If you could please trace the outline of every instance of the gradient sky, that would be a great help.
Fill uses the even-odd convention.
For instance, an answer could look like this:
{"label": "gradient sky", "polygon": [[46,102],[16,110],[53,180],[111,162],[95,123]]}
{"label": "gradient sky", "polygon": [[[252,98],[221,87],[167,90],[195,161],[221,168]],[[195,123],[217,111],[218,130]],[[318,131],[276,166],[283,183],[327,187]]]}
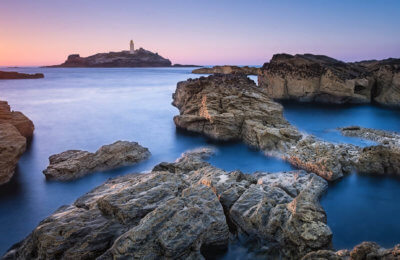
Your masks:
{"label": "gradient sky", "polygon": [[260,65],[269,60],[274,53],[308,53],[323,54],[347,61],[393,57],[400,57],[400,0],[337,0],[333,1],[321,0],[300,1],[232,0],[211,0],[207,1],[181,0],[148,0],[144,1],[120,0],[0,0],[0,66],[27,66],[59,64],[64,61],[69,54],[78,53],[83,57],[100,52],[117,51],[129,48],[129,40],[133,38],[136,46],[157,52],[175,63],[209,65],[219,64]]}

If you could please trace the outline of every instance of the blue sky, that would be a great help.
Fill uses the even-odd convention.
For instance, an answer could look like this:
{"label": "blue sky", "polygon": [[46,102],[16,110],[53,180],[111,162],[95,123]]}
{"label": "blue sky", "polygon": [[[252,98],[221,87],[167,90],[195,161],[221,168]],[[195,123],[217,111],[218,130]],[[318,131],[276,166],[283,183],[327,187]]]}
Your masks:
{"label": "blue sky", "polygon": [[65,1],[43,0],[1,0],[0,5],[0,65],[45,65],[63,62],[69,53],[78,53],[85,56],[100,52],[115,51],[128,48],[129,39],[133,39],[138,46],[155,51],[177,63],[214,64],[249,64],[260,65],[271,58],[274,53],[312,53],[328,55],[338,59],[349,61],[368,59],[380,59],[390,57],[400,57],[400,1],[389,0],[339,1],[315,1],[225,1],[166,1],[88,0],[84,1],[72,0]]}

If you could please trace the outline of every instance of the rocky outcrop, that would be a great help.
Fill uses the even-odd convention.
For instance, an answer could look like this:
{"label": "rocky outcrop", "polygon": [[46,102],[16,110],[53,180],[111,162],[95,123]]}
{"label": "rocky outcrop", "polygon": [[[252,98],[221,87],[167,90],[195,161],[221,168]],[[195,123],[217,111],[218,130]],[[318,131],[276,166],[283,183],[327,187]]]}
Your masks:
{"label": "rocky outcrop", "polygon": [[29,120],[23,113],[16,111],[11,111],[10,107],[6,101],[0,101],[0,185],[9,181],[13,175],[20,156],[25,152],[27,140],[33,137],[34,126],[31,120]]}
{"label": "rocky outcrop", "polygon": [[355,126],[340,128],[343,135],[357,137],[373,141],[379,143],[379,145],[366,147],[361,150],[356,161],[356,167],[359,172],[363,173],[367,173],[388,175],[400,175],[400,134],[392,132]]}
{"label": "rocky outcrop", "polygon": [[240,73],[248,75],[258,75],[260,69],[255,67],[243,66],[244,67],[235,66],[225,65],[223,66],[215,66],[210,68],[206,67],[201,68],[193,70],[192,73],[197,74],[225,74]]}
{"label": "rocky outcrop", "polygon": [[374,87],[372,91],[373,100],[378,103],[383,105],[387,105],[395,107],[400,107],[400,59],[395,59],[391,58],[386,60],[376,61],[369,61],[357,62],[356,64],[362,67],[364,67],[373,78],[375,82],[374,83]]}
{"label": "rocky outcrop", "polygon": [[0,185],[8,182],[14,174],[15,168],[21,155],[23,154],[26,148],[26,138],[22,136],[18,130],[10,123],[0,123]]}
{"label": "rocky outcrop", "polygon": [[349,144],[335,144],[323,141],[311,136],[306,136],[288,151],[283,157],[291,163],[291,164],[297,167],[317,174],[327,180],[333,181],[340,178],[345,174],[350,173],[356,166],[356,162],[362,148]]}
{"label": "rocky outcrop", "polygon": [[40,73],[30,74],[16,72],[0,71],[0,80],[9,79],[35,79],[44,78],[44,74]]}
{"label": "rocky outcrop", "polygon": [[351,63],[347,63],[322,55],[302,54],[304,55],[275,54],[269,63],[265,63],[260,71],[258,79],[259,84],[271,98],[278,99],[288,99],[306,102],[339,103],[368,103],[374,101],[384,105],[395,106],[400,106],[400,59],[391,59],[379,61],[370,61]]}
{"label": "rocky outcrop", "polygon": [[400,244],[390,249],[386,249],[373,242],[364,242],[354,247],[351,251],[347,250],[341,250],[336,252],[329,250],[321,250],[310,253],[303,257],[302,260],[313,260],[317,259],[338,260],[353,260],[374,259],[391,260],[400,259]]}
{"label": "rocky outcrop", "polygon": [[50,66],[51,67],[170,67],[172,62],[168,59],[164,58],[157,53],[154,53],[150,51],[141,48],[132,53],[132,54],[128,51],[117,52],[101,53],[96,54],[88,57],[82,57],[78,54],[69,55],[67,59],[64,63],[60,65]]}
{"label": "rocky outcrop", "polygon": [[272,245],[273,251],[286,259],[300,258],[311,251],[330,248],[332,234],[326,223],[326,216],[317,199],[327,187],[326,181],[316,175],[303,172],[291,172],[270,174],[264,173],[249,175],[238,172],[225,172],[201,160],[211,152],[207,149],[185,154],[174,163],[160,163],[149,174],[135,174],[123,176],[109,181],[76,200],[74,204],[62,207],[39,224],[27,238],[12,247],[3,259],[73,259],[120,259],[124,258],[141,259],[204,259],[203,254],[227,249],[230,233],[234,234],[239,233],[256,238],[262,243]]}
{"label": "rocky outcrop", "polygon": [[[178,83],[176,91],[173,96],[173,104],[180,110],[180,115],[174,117],[174,121],[177,127],[204,134],[212,138],[220,140],[230,140],[235,139],[242,140],[247,144],[273,155],[283,158],[296,167],[315,173],[327,180],[335,180],[354,170],[364,171],[369,167],[369,171],[380,171],[384,174],[398,172],[398,145],[400,138],[386,135],[385,141],[381,138],[383,143],[397,143],[390,148],[376,146],[363,149],[357,146],[349,144],[336,144],[325,142],[314,137],[301,133],[287,122],[282,115],[282,106],[272,100],[251,80],[244,75],[234,74],[228,75],[216,74],[206,78],[192,79]],[[374,163],[375,167],[370,167],[367,163]]]}
{"label": "rocky outcrop", "polygon": [[70,150],[50,156],[49,159],[50,164],[43,172],[47,179],[61,180],[63,181],[75,179],[96,171],[100,171],[109,170],[115,168],[134,164],[146,159],[151,155],[148,149],[141,146],[137,142],[118,141],[109,145],[105,145],[99,148],[94,154],[87,151],[77,150]]}
{"label": "rocky outcrop", "polygon": [[257,87],[255,83],[244,75],[234,74],[222,75],[221,73],[207,77],[201,77],[198,79],[191,79],[177,83],[177,88],[173,96],[173,105],[179,109],[180,115],[174,117],[174,121],[176,126],[187,130],[205,134],[212,138],[220,140],[228,140],[239,139],[252,146],[262,149],[271,149],[286,150],[291,145],[295,143],[302,136],[283,117],[283,107],[279,104],[273,101]]}

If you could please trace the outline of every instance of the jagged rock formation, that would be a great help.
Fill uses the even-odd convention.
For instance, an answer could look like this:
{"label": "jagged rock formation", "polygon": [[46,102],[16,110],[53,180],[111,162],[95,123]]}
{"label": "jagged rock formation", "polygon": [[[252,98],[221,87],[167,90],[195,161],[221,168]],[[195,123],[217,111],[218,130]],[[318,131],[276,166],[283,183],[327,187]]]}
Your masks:
{"label": "jagged rock formation", "polygon": [[16,111],[11,111],[8,103],[4,101],[0,101],[0,185],[9,181],[13,175],[19,159],[26,149],[27,138],[28,140],[33,136],[34,126],[31,120],[30,120],[20,112]]}
{"label": "jagged rock formation", "polygon": [[313,260],[317,259],[336,260],[355,260],[372,259],[376,259],[391,260],[400,259],[400,244],[390,249],[386,249],[373,242],[364,242],[354,247],[352,251],[346,250],[340,250],[336,252],[329,250],[321,250],[309,253],[301,259],[304,260]]}
{"label": "jagged rock formation", "polygon": [[301,136],[283,117],[283,107],[279,104],[273,101],[257,87],[255,83],[244,75],[239,75],[229,74],[227,75],[217,74],[206,77],[201,77],[198,79],[191,79],[177,83],[177,88],[173,96],[173,105],[179,109],[180,115],[174,117],[174,121],[177,126],[188,130],[205,134],[212,138],[223,140],[241,139],[248,144],[261,149],[276,149],[285,150],[292,144],[299,140]]}
{"label": "jagged rock formation", "polygon": [[70,150],[50,156],[49,159],[50,164],[43,172],[48,179],[52,179],[65,181],[78,178],[93,172],[108,170],[137,163],[149,157],[150,153],[148,149],[141,146],[136,142],[118,141],[109,145],[105,145],[99,148],[94,154],[87,151],[77,150]]}
{"label": "jagged rock formation", "polygon": [[[206,78],[192,79],[178,83],[176,91],[173,96],[173,104],[180,110],[180,115],[174,117],[174,121],[177,127],[200,133],[219,140],[230,140],[235,139],[242,140],[247,144],[272,154],[280,156],[299,168],[315,173],[328,180],[335,180],[355,169],[363,172],[367,162],[376,164],[369,171],[381,171],[381,173],[393,173],[398,172],[397,160],[398,148],[384,148],[375,146],[365,149],[349,144],[334,144],[320,140],[312,136],[301,133],[287,122],[282,115],[282,106],[272,100],[252,81],[244,75],[235,74],[227,75],[216,74]],[[394,158],[388,160],[382,159],[389,154]]]}
{"label": "jagged rock formation", "polygon": [[209,68],[205,67],[193,70],[192,73],[197,74],[225,74],[240,73],[248,75],[258,75],[260,69],[255,67],[243,66],[244,67],[235,66],[226,65],[222,66],[216,66]]}
{"label": "jagged rock formation", "polygon": [[12,72],[0,71],[0,80],[9,79],[33,79],[44,78],[44,74],[40,73],[30,74],[16,72]]}
{"label": "jagged rock formation", "polygon": [[69,55],[67,60],[63,64],[59,65],[51,66],[49,67],[170,67],[172,62],[168,59],[164,58],[157,53],[154,53],[150,51],[140,48],[132,54],[128,51],[117,52],[101,53],[96,54],[88,57],[81,57],[77,54]]}
{"label": "jagged rock formation", "polygon": [[244,174],[238,171],[229,173],[210,165],[201,159],[211,151],[201,150],[185,154],[174,163],[160,163],[150,173],[123,176],[109,181],[76,200],[74,204],[62,207],[39,224],[27,238],[12,247],[3,259],[56,259],[60,258],[99,259],[143,258],[150,259],[204,259],[202,253],[211,250],[226,250],[229,238],[229,231],[243,233],[271,246],[273,255],[278,252],[283,258],[298,258],[314,250],[329,249],[332,234],[326,223],[326,216],[317,199],[327,187],[326,181],[312,173],[298,172],[267,174],[262,172],[254,176]]}
{"label": "jagged rock formation", "polygon": [[303,55],[275,54],[269,63],[265,63],[260,71],[258,79],[259,84],[268,94],[271,98],[278,99],[290,99],[305,102],[340,103],[367,103],[374,101],[384,105],[396,106],[400,106],[400,59],[391,59],[379,61],[369,61],[354,63],[346,63],[326,56],[320,55],[305,54]]}

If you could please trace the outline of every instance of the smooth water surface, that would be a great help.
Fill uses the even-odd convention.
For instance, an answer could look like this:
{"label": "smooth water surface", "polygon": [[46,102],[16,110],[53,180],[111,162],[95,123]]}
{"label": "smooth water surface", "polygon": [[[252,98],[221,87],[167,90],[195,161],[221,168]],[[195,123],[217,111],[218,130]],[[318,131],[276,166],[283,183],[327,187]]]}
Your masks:
{"label": "smooth water surface", "polygon": [[[0,81],[0,99],[8,101],[13,110],[23,111],[35,124],[34,138],[30,146],[19,162],[17,173],[9,184],[0,186],[0,256],[12,245],[25,237],[40,221],[62,205],[71,203],[77,198],[103,182],[109,178],[128,173],[148,171],[160,161],[173,161],[185,151],[203,146],[214,146],[217,150],[216,155],[208,160],[216,166],[230,171],[239,169],[247,173],[258,171],[274,172],[292,170],[291,166],[276,158],[266,157],[260,152],[251,149],[240,143],[215,143],[201,136],[177,131],[172,119],[179,111],[170,104],[177,82],[192,77],[199,77],[190,73],[193,68],[112,68],[108,69],[76,68],[20,68],[11,70],[32,73],[41,72],[45,74],[45,79]],[[399,206],[397,200],[400,183],[390,178],[385,178],[383,183],[369,177],[353,175],[331,186],[326,196],[322,199],[322,203],[328,214],[328,223],[334,232],[334,244],[336,248],[350,247],[364,240],[372,239],[388,247],[400,242],[399,238],[392,232],[383,233],[379,228],[387,228],[382,224],[395,223],[397,214],[387,214],[388,210],[399,211]],[[341,107],[312,106],[307,104],[285,104],[285,117],[302,131],[310,133],[327,140],[337,142],[350,142],[362,145],[369,144],[356,138],[344,138],[334,129],[341,126],[354,125],[400,131],[398,111],[369,106]],[[111,143],[117,140],[137,141],[142,145],[149,148],[152,154],[150,159],[135,166],[93,174],[72,182],[50,182],[45,180],[42,170],[47,167],[49,155],[71,149],[81,149],[94,151],[102,145]],[[233,257],[248,258],[247,250],[233,245],[225,258]],[[368,234],[357,231],[371,225],[375,226]],[[385,203],[374,203],[381,198],[386,198]],[[361,216],[358,212],[361,208],[365,211]],[[360,207],[350,207],[353,202]],[[353,235],[348,235],[349,230],[354,230]]]}
{"label": "smooth water surface", "polygon": [[[270,171],[291,170],[291,166],[281,160],[266,157],[260,152],[255,151],[240,143],[216,144],[198,135],[183,134],[177,131],[173,122],[173,116],[179,113],[171,104],[177,81],[199,76],[190,73],[193,68],[111,68],[107,69],[77,68],[20,68],[16,69],[2,69],[31,73],[41,72],[45,74],[45,79],[25,80],[12,80],[0,81],[0,99],[8,101],[12,109],[22,111],[35,123],[34,137],[30,146],[19,162],[17,172],[10,183],[0,187],[0,256],[13,244],[24,238],[40,221],[62,205],[71,203],[77,198],[111,177],[133,172],[150,171],[153,166],[162,161],[173,161],[185,151],[207,145],[217,147],[217,156],[211,159],[214,165],[229,170],[239,169],[249,173],[258,170]],[[142,145],[149,148],[152,154],[150,159],[135,166],[90,175],[72,182],[52,182],[46,181],[41,171],[48,166],[48,157],[52,154],[62,152],[69,149],[82,149],[95,152],[101,145],[113,143],[118,140],[138,141]]]}

